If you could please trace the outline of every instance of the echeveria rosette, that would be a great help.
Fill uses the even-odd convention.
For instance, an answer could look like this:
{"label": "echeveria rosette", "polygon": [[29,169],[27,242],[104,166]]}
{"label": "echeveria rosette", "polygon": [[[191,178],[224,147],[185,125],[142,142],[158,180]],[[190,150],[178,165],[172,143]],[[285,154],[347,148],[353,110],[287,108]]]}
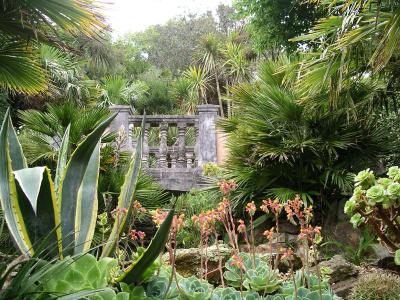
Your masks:
{"label": "echeveria rosette", "polygon": [[379,178],[377,181],[378,184],[382,186],[386,189],[387,189],[390,184],[394,182],[393,181],[391,178]]}
{"label": "echeveria rosette", "polygon": [[350,223],[353,224],[353,227],[356,228],[360,226],[364,221],[365,223],[365,218],[359,213],[357,213],[353,215],[350,220]]}
{"label": "echeveria rosette", "polygon": [[368,205],[373,206],[377,203],[387,202],[387,199],[388,197],[385,192],[385,188],[381,185],[374,185],[368,189],[366,193]]}
{"label": "echeveria rosette", "polygon": [[364,189],[367,189],[372,186],[375,182],[375,177],[372,171],[369,170],[371,169],[368,169],[361,171],[356,175],[354,180],[355,182],[355,186],[361,186],[363,190]]}
{"label": "echeveria rosette", "polygon": [[205,300],[210,299],[212,292],[213,288],[212,287],[207,281],[198,279],[194,276],[192,276],[187,278],[183,278],[179,283],[179,290],[182,298],[188,300]]}
{"label": "echeveria rosette", "polygon": [[170,278],[158,276],[155,276],[148,282],[146,290],[146,294],[149,298],[150,299],[162,299],[175,300],[179,299],[179,294],[175,281],[170,282]]}
{"label": "echeveria rosette", "polygon": [[211,298],[211,300],[241,300],[241,293],[235,289],[231,287],[226,287],[228,288],[216,288],[213,292]]}
{"label": "echeveria rosette", "polygon": [[[237,288],[239,288],[241,284],[241,270],[236,266],[232,265],[233,260],[231,257],[225,264],[226,271],[225,271],[223,275],[226,280],[230,286]],[[252,260],[250,255],[251,254],[242,252],[238,254],[242,259],[245,270],[248,270],[252,268]],[[257,267],[261,262],[260,258],[257,255],[255,263]]]}
{"label": "echeveria rosette", "polygon": [[400,170],[398,166],[392,166],[394,167],[390,167],[387,173],[388,177],[394,180],[395,181],[400,181]]}
{"label": "echeveria rosette", "polygon": [[387,192],[388,194],[392,199],[396,199],[400,198],[400,183],[396,182],[392,182],[387,188]]}
{"label": "echeveria rosette", "polygon": [[247,290],[259,292],[262,291],[270,294],[274,292],[280,288],[281,282],[278,271],[271,268],[266,264],[259,264],[253,269],[246,270],[245,275],[245,279],[243,284]]}

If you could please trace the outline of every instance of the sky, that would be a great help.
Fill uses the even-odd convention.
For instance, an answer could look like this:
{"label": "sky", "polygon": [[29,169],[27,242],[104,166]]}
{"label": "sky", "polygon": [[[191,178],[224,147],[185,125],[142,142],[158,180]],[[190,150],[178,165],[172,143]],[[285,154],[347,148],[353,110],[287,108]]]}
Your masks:
{"label": "sky", "polygon": [[171,18],[191,12],[200,14],[205,12],[208,10],[214,11],[220,3],[227,4],[231,4],[232,0],[112,0],[113,4],[107,5],[105,10],[108,21],[113,30],[113,36],[117,37],[128,32],[142,31],[151,25],[162,24],[166,23]]}

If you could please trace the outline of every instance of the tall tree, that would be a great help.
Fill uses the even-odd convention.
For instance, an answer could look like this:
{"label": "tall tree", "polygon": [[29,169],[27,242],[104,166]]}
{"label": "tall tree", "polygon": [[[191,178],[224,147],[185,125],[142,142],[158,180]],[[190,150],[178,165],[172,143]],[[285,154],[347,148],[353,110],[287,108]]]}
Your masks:
{"label": "tall tree", "polygon": [[308,31],[321,16],[322,13],[315,4],[299,0],[235,0],[234,5],[237,11],[238,17],[248,20],[248,29],[252,37],[255,48],[262,53],[268,53],[274,56],[284,48],[288,51],[292,51],[297,49],[298,45],[294,43],[289,42],[290,39]]}

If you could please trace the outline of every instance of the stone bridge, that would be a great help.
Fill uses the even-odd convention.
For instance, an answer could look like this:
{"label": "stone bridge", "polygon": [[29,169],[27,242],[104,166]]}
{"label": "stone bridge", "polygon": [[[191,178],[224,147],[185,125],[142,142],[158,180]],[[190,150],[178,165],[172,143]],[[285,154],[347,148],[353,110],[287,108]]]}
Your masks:
{"label": "stone bridge", "polygon": [[[157,181],[166,189],[172,191],[188,191],[193,188],[199,188],[207,185],[207,180],[201,175],[202,171],[201,167],[204,163],[209,162],[217,163],[217,138],[216,123],[218,116],[218,105],[198,105],[198,115],[150,115],[146,116],[146,122],[145,126],[142,161],[143,169]],[[135,128],[141,126],[142,116],[133,114],[129,106],[116,105],[109,108],[113,111],[118,113],[111,126],[111,129],[117,131],[123,126],[129,133],[126,141],[122,148],[127,151],[133,152],[137,143],[133,133]],[[175,126],[176,141],[171,145],[168,144],[168,134]],[[192,143],[188,143],[188,134],[190,130]],[[149,143],[149,138],[152,133],[152,144]]]}

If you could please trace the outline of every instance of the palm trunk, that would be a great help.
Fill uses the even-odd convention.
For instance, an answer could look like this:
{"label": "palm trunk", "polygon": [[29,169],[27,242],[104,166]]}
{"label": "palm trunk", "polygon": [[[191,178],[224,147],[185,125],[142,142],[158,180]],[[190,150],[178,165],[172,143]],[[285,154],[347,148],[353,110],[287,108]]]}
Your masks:
{"label": "palm trunk", "polygon": [[220,109],[220,114],[222,118],[224,115],[223,105],[221,97],[220,88],[217,74],[216,70],[214,70],[214,74],[216,85],[218,98]]}

